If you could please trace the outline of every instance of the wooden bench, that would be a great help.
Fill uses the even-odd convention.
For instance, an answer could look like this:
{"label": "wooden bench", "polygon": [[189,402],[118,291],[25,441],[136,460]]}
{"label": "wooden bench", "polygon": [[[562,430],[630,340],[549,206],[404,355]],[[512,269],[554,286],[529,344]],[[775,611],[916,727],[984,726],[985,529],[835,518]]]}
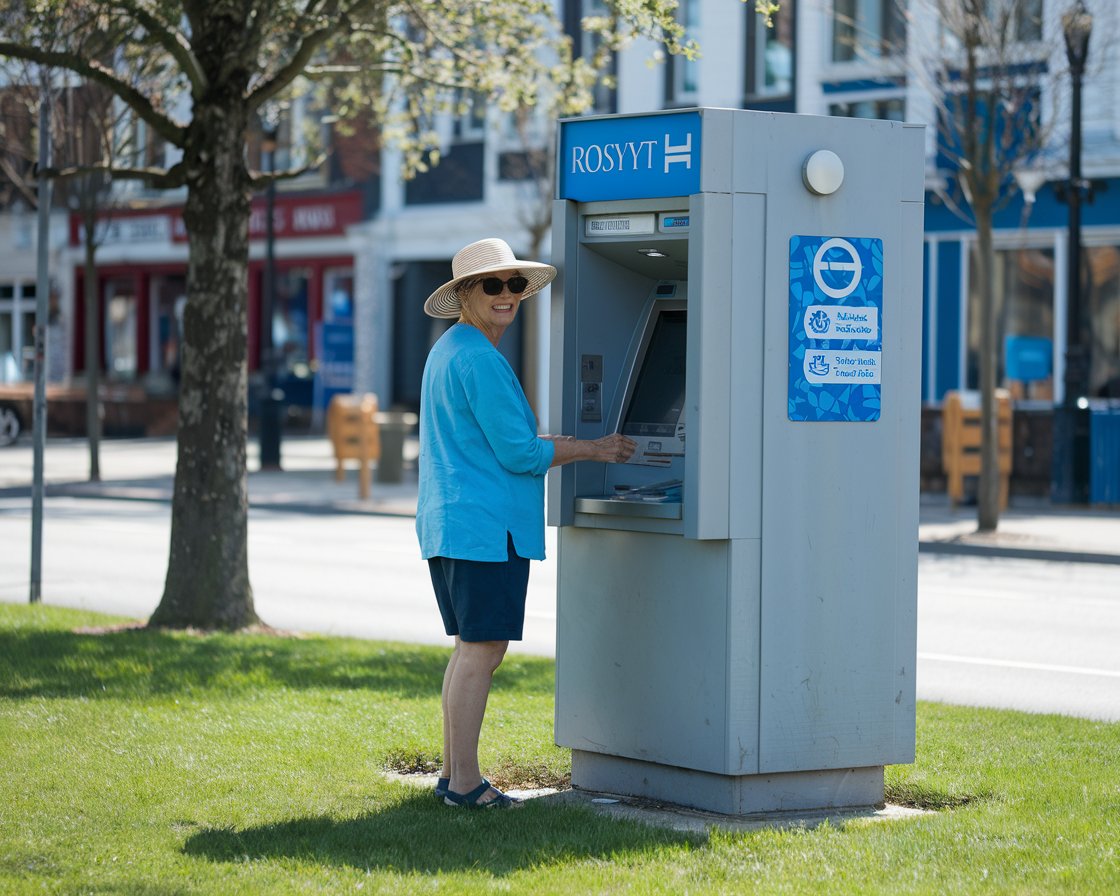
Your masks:
{"label": "wooden bench", "polygon": [[[964,477],[981,475],[981,442],[982,438],[980,393],[951,391],[945,394],[942,412],[942,465],[947,478],[947,492],[953,506],[961,502],[964,495]],[[998,469],[1000,476],[1000,508],[1005,509],[1008,503],[1009,481],[1012,464],[1012,415],[1010,395],[1007,390],[997,389],[995,393],[998,426]]]}
{"label": "wooden bench", "polygon": [[377,420],[378,408],[377,396],[371,393],[361,394],[343,394],[332,397],[327,410],[327,433],[332,445],[336,463],[335,476],[336,481],[343,481],[345,475],[344,460],[357,460],[359,473],[359,497],[364,500],[369,498],[371,481],[371,464],[379,460],[381,455],[380,430]]}

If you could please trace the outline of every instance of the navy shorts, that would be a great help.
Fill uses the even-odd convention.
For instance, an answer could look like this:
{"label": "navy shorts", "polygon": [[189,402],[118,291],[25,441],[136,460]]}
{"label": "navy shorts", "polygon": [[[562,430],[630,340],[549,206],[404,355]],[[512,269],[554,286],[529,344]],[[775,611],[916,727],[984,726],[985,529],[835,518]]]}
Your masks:
{"label": "navy shorts", "polygon": [[429,559],[429,568],[437,601],[447,634],[467,642],[521,640],[523,631],[530,561],[516,554],[511,536],[507,535],[507,561],[492,562],[436,557]]}

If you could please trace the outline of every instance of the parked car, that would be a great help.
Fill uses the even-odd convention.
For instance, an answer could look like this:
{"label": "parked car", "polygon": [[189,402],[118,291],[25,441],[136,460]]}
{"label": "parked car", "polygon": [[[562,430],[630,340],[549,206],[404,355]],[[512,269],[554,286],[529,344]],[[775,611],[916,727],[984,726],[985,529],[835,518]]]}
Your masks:
{"label": "parked car", "polygon": [[24,427],[22,419],[18,409],[14,403],[0,401],[0,447],[14,443]]}

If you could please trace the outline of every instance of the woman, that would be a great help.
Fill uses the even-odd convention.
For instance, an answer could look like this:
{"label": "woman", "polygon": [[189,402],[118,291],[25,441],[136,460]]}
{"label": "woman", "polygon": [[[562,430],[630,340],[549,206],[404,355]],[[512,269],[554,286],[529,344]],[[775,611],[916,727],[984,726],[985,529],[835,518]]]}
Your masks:
{"label": "woman", "polygon": [[432,317],[459,319],[431,349],[423,374],[420,421],[419,496],[416,526],[423,558],[427,559],[445,631],[456,640],[443,680],[443,771],[435,791],[448,805],[508,809],[519,802],[495,788],[482,776],[478,761],[478,740],[493,674],[503,658],[510,640],[521,640],[530,560],[544,558],[544,476],[549,467],[579,460],[623,462],[634,452],[635,442],[617,433],[593,440],[537,435],[536,420],[513,371],[496,346],[515,318],[521,301],[543,289],[558,273],[552,265],[519,260],[503,240],[487,238],[463,248],[452,260],[453,279],[432,293],[423,308]]}

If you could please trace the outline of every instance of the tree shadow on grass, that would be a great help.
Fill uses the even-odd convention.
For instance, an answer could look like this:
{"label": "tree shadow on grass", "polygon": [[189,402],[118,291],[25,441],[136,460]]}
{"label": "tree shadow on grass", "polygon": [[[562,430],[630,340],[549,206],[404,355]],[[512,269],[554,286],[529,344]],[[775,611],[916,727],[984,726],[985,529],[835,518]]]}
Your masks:
{"label": "tree shadow on grass", "polygon": [[[450,649],[322,637],[285,637],[251,634],[196,634],[141,628],[94,634],[48,629],[0,629],[0,698],[69,697],[132,699],[177,694],[219,693],[225,696],[271,688],[305,689],[374,690],[405,698],[438,696]],[[552,695],[554,683],[553,663],[541,658],[509,656],[494,684],[496,693],[509,688],[528,694]]]}
{"label": "tree shadow on grass", "polygon": [[184,845],[184,854],[219,862],[279,859],[291,859],[316,864],[409,873],[485,872],[497,877],[545,865],[656,850],[669,846],[699,847],[708,840],[704,835],[684,833],[601,817],[583,808],[533,803],[515,810],[472,811],[440,805],[429,792],[413,793],[386,807],[352,819],[311,817],[241,829],[208,829],[190,836]]}

